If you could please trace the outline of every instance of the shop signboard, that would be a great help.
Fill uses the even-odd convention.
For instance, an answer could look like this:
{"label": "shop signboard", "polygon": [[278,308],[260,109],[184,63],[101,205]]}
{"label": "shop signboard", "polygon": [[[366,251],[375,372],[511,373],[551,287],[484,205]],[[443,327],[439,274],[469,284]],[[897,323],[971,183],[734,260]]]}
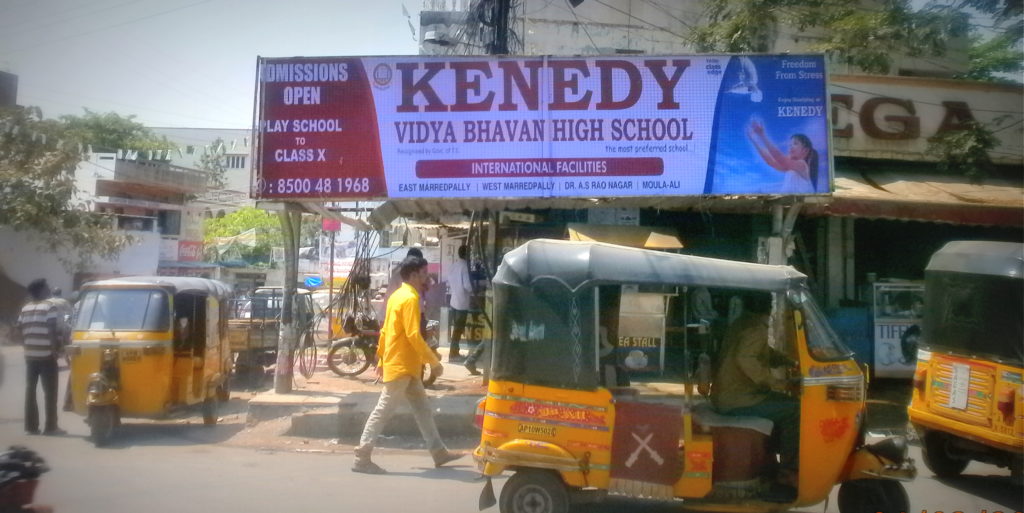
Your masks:
{"label": "shop signboard", "polygon": [[184,261],[193,262],[202,261],[203,255],[204,244],[202,240],[179,240],[177,256],[178,261]]}
{"label": "shop signboard", "polygon": [[573,197],[607,197],[725,194],[814,194],[832,191],[825,62],[822,55],[697,55],[691,56],[531,57],[318,57],[262,58],[258,61],[256,198],[266,199],[313,198],[322,199]]}
{"label": "shop signboard", "polygon": [[658,293],[627,292],[624,290],[622,295],[619,318],[617,346],[617,359],[631,372],[660,372],[664,371],[666,295]]}
{"label": "shop signboard", "polygon": [[918,343],[921,332],[921,324],[924,302],[924,285],[919,283],[879,283],[874,283],[874,373],[876,377],[897,378],[911,378],[915,369]]}

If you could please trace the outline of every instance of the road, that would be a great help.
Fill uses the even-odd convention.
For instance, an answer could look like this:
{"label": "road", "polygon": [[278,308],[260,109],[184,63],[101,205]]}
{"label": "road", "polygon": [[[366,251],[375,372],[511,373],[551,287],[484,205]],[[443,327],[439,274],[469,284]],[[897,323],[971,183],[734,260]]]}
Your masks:
{"label": "road", "polygon": [[[43,476],[36,500],[55,506],[57,512],[114,512],[179,513],[183,511],[248,512],[336,512],[341,511],[474,513],[482,484],[468,458],[448,468],[434,469],[424,451],[383,450],[374,458],[392,473],[383,477],[354,474],[348,470],[352,460],[350,446],[292,438],[252,444],[252,431],[244,426],[244,400],[234,399],[221,424],[213,428],[202,426],[196,416],[163,423],[132,423],[125,425],[120,437],[110,448],[96,449],[85,438],[88,429],[77,414],[61,413],[61,425],[70,433],[63,437],[25,436],[22,431],[23,363],[19,347],[0,347],[5,363],[0,391],[0,445],[23,444],[39,452],[53,469]],[[913,513],[980,513],[1021,511],[1021,489],[1010,486],[1007,471],[986,465],[972,463],[964,477],[940,483],[923,467],[919,478],[908,486]],[[597,513],[681,511],[671,505],[613,500],[585,509]],[[801,509],[807,512],[838,513],[834,494],[826,509],[822,504]]]}

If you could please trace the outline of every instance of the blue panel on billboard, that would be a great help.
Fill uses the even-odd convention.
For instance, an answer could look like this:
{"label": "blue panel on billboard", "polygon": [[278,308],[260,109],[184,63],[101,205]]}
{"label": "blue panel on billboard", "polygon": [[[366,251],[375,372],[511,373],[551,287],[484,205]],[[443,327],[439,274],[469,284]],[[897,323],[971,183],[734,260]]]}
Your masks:
{"label": "blue panel on billboard", "polygon": [[831,175],[828,156],[827,93],[825,86],[824,59],[819,56],[738,56],[730,59],[720,90],[705,189],[706,194],[810,194],[831,192]]}
{"label": "blue panel on billboard", "polygon": [[320,287],[323,283],[323,279],[317,276],[309,276],[304,281],[305,286],[309,288],[315,288]]}

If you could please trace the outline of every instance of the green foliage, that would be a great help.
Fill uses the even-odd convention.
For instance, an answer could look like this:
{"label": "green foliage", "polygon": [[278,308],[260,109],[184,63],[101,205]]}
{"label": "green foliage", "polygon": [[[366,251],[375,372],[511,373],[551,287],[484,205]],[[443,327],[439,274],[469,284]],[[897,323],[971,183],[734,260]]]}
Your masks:
{"label": "green foliage", "polygon": [[929,141],[928,152],[938,158],[938,167],[940,171],[965,176],[975,183],[979,183],[992,171],[993,164],[988,152],[1000,144],[993,131],[987,127],[975,121],[966,123],[964,128],[942,132],[933,137]]}
{"label": "green foliage", "polygon": [[219,260],[221,255],[228,255],[236,249],[240,257],[250,263],[261,262],[269,262],[271,250],[275,246],[279,247],[283,245],[281,226],[277,215],[252,207],[244,207],[221,217],[208,219],[204,223],[204,246],[217,253],[209,256]]}
{"label": "green foliage", "polygon": [[986,41],[978,36],[972,37],[971,45],[968,51],[970,66],[968,71],[958,77],[973,80],[997,82],[1016,83],[1015,80],[998,75],[1002,73],[1015,74],[1018,78],[1024,69],[1024,54],[1015,46],[1016,44],[1013,40],[1015,36],[1009,33],[1003,33]]}
{"label": "green foliage", "polygon": [[165,137],[158,137],[142,124],[134,121],[134,116],[123,117],[113,112],[101,114],[84,109],[84,114],[80,116],[68,115],[61,116],[60,120],[65,126],[69,136],[92,146],[94,151],[113,152],[117,150],[134,150],[138,151],[159,150],[165,150],[173,146]]}
{"label": "green foliage", "polygon": [[223,188],[226,182],[226,157],[223,150],[224,146],[224,140],[219,137],[211,143],[208,151],[201,155],[199,163],[199,168],[210,173],[210,186],[216,188]]}
{"label": "green foliage", "polygon": [[887,73],[891,67],[894,50],[913,56],[938,56],[944,53],[948,39],[967,35],[968,19],[960,10],[942,7],[913,10],[907,0],[884,0],[867,7],[855,1],[827,0],[708,0],[707,24],[693,30],[689,38],[701,52],[768,52],[776,38],[778,27],[783,24],[798,29],[798,37],[813,41],[807,48],[812,51],[820,51],[870,73]]}
{"label": "green foliage", "polygon": [[[270,259],[271,249],[275,247],[284,247],[284,236],[278,215],[252,207],[244,207],[221,217],[208,219],[204,223],[204,244],[208,251],[207,259],[214,261],[240,258],[250,263],[268,263]],[[314,246],[322,230],[319,216],[303,215],[299,232],[299,246]]]}
{"label": "green foliage", "polygon": [[[35,234],[41,250],[55,252],[69,270],[80,268],[97,255],[106,258],[114,257],[131,239],[113,228],[112,219],[105,215],[88,211],[86,205],[76,201],[75,168],[83,158],[77,146],[81,141],[61,122],[43,119],[41,111],[35,107],[17,108],[0,109],[0,139],[0,225],[8,226],[17,231],[28,231]],[[78,255],[73,261],[63,258],[65,254]]]}

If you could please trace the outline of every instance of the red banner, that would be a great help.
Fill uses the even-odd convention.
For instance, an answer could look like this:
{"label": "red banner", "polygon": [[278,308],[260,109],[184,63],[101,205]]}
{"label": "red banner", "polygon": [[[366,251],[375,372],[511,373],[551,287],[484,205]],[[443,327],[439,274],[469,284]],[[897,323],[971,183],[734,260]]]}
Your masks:
{"label": "red banner", "polygon": [[611,477],[667,485],[672,485],[679,479],[681,471],[678,446],[682,421],[681,408],[674,406],[635,402],[618,402],[615,407],[615,424],[613,437]]}
{"label": "red banner", "polygon": [[204,245],[202,241],[178,241],[178,261],[187,261],[191,262],[198,261],[202,261],[203,257],[203,251]]}

